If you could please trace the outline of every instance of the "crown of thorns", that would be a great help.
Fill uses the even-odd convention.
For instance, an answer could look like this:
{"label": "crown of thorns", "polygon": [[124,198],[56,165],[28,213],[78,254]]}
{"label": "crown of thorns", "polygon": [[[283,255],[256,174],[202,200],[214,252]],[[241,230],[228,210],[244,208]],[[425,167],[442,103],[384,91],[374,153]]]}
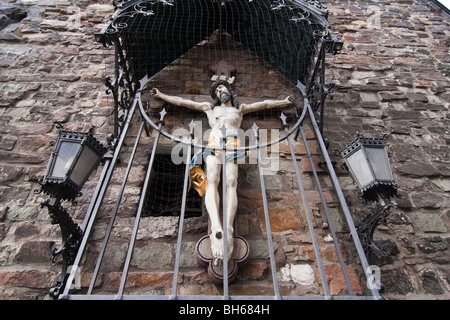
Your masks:
{"label": "crown of thorns", "polygon": [[229,82],[228,82],[224,80],[217,80],[211,85],[210,90],[210,94],[214,101],[213,107],[220,105],[221,103],[218,97],[217,98],[216,90],[218,86],[222,85],[226,87],[230,93],[231,94],[231,98],[232,104],[235,108],[239,108],[239,104],[236,93],[235,92],[232,88]]}

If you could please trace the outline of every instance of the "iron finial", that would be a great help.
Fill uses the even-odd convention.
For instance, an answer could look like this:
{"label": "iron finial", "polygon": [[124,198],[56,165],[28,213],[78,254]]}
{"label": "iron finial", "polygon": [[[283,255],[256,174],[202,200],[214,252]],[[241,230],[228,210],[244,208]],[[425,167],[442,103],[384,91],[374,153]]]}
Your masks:
{"label": "iron finial", "polygon": [[163,121],[164,118],[167,113],[165,109],[164,107],[160,113],[160,121]]}
{"label": "iron finial", "polygon": [[194,129],[195,125],[194,121],[192,119],[191,121],[188,126],[189,126],[190,132],[190,134],[193,134]]}
{"label": "iron finial", "polygon": [[281,119],[283,124],[283,128],[287,127],[286,119],[287,119],[286,115],[282,112],[280,118]]}
{"label": "iron finial", "polygon": [[252,128],[254,131],[256,136],[258,136],[259,127],[257,125],[255,121],[252,127]]}

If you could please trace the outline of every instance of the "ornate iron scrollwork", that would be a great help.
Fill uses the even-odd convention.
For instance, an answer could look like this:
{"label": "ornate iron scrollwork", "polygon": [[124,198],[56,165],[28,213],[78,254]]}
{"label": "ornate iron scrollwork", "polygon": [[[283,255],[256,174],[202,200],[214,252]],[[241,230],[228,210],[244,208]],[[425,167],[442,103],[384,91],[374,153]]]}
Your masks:
{"label": "ornate iron scrollwork", "polygon": [[382,203],[377,203],[372,213],[367,214],[356,227],[362,246],[367,258],[370,254],[374,254],[377,258],[381,258],[387,256],[387,253],[376,245],[373,239],[374,232],[379,225],[386,225],[386,219],[390,212],[390,207],[396,207],[397,205],[394,201],[386,205]]}
{"label": "ornate iron scrollwork", "polygon": [[51,198],[41,202],[41,208],[47,207],[50,215],[52,224],[58,224],[61,230],[62,242],[61,246],[53,250],[51,257],[52,262],[55,263],[58,256],[61,255],[63,259],[61,276],[54,287],[50,291],[50,296],[55,299],[62,293],[66,284],[68,267],[72,265],[74,261],[83,236],[83,233],[80,227],[73,220],[65,209],[61,206],[60,199],[56,198]]}
{"label": "ornate iron scrollwork", "polygon": [[136,92],[140,85],[138,81],[130,76],[128,58],[120,40],[117,38],[114,40],[115,44],[115,75],[113,81],[108,75],[105,79],[105,84],[107,88],[106,93],[111,94],[112,93],[114,101],[114,132],[108,136],[108,143],[114,148],[118,137],[119,137],[123,127],[127,112],[131,107]]}

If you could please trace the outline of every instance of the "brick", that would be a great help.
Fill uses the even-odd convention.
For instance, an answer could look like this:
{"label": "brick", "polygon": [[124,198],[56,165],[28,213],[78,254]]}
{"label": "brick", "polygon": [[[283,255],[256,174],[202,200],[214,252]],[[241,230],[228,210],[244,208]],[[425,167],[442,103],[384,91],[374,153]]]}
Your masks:
{"label": "brick", "polygon": [[[326,275],[327,281],[331,295],[335,295],[344,294],[348,293],[348,291],[344,276],[341,269],[342,268],[338,265],[332,264],[324,265],[324,270]],[[347,267],[347,272],[349,276],[350,283],[354,294],[362,294],[362,290],[360,284],[358,276],[356,275],[355,270],[351,267]],[[321,292],[323,292],[323,288],[321,286]]]}
{"label": "brick", "polygon": [[[289,230],[301,230],[301,224],[296,209],[292,207],[284,207],[282,208],[277,208],[269,209],[269,216],[271,228],[271,232],[281,232]],[[264,227],[265,225],[264,210],[261,208],[257,210],[261,222]]]}
{"label": "brick", "polygon": [[191,277],[191,280],[196,283],[202,284],[206,283],[210,281],[210,279],[207,272],[207,269],[203,269],[203,270],[193,273]]}
{"label": "brick", "polygon": [[[93,274],[92,272],[82,272],[81,274],[81,278],[79,284],[81,287],[82,288],[87,288],[91,285],[90,284]],[[99,288],[103,285],[104,281],[104,274],[100,272],[97,276],[94,286],[94,288]]]}
{"label": "brick", "polygon": [[[266,296],[264,295],[270,296],[274,293],[272,285],[262,284],[235,284],[229,287],[229,289],[230,295],[243,296]],[[280,293],[281,295],[285,295],[287,294],[282,292],[281,287],[280,289]]]}
{"label": "brick", "polygon": [[[305,190],[306,196],[310,204],[321,204],[322,202],[319,191],[317,190]],[[329,190],[329,189],[322,189],[324,197],[326,203],[330,204],[331,203],[334,201],[333,197]]]}
{"label": "brick", "polygon": [[[157,287],[168,286],[172,284],[173,278],[173,272],[157,272],[153,273],[145,272],[130,272],[128,275],[126,285],[128,287],[144,287],[153,286]],[[113,272],[110,275],[111,286],[115,288],[120,286],[119,285],[122,277],[122,273]],[[182,274],[178,274],[178,283],[183,283],[183,278]]]}
{"label": "brick", "polygon": [[35,223],[31,222],[26,222],[18,225],[14,233],[16,240],[27,238],[39,233],[39,230]]}
{"label": "brick", "polygon": [[[302,172],[312,173],[312,167],[309,158],[302,158],[301,161]],[[327,165],[323,164],[321,168],[321,166],[319,166],[319,162],[323,160],[317,157],[312,157],[313,161],[314,167],[317,173],[324,173],[327,171],[323,168]]]}
{"label": "brick", "polygon": [[48,290],[54,283],[58,275],[51,271],[47,270],[44,271],[31,269],[33,270],[18,271],[14,272],[0,272],[0,286],[9,287],[22,287],[43,289]]}
{"label": "brick", "polygon": [[237,277],[238,280],[259,280],[264,278],[266,273],[268,269],[268,265],[266,261],[262,262],[251,261],[245,265],[241,267],[239,267],[239,269]]}

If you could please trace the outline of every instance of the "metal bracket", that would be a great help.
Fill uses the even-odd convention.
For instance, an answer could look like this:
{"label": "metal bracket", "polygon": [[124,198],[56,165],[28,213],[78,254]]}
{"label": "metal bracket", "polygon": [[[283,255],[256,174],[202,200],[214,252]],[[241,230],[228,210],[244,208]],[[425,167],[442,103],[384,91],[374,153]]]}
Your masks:
{"label": "metal bracket", "polygon": [[58,299],[59,295],[64,291],[68,275],[67,270],[69,266],[73,265],[81,241],[83,236],[83,233],[80,227],[72,219],[66,210],[61,205],[59,198],[53,198],[41,201],[41,208],[46,207],[48,209],[52,224],[59,224],[62,238],[62,242],[60,247],[54,249],[50,258],[54,264],[58,256],[61,255],[63,259],[61,276],[54,287],[50,289],[50,296],[54,299]]}
{"label": "metal bracket", "polygon": [[382,203],[377,203],[372,213],[367,214],[356,227],[356,229],[366,256],[368,258],[371,253],[375,254],[379,258],[386,257],[387,253],[383,250],[377,247],[373,239],[374,233],[377,227],[381,224],[386,225],[386,219],[390,212],[389,211],[391,207],[395,207],[398,205],[393,201],[387,205]]}

